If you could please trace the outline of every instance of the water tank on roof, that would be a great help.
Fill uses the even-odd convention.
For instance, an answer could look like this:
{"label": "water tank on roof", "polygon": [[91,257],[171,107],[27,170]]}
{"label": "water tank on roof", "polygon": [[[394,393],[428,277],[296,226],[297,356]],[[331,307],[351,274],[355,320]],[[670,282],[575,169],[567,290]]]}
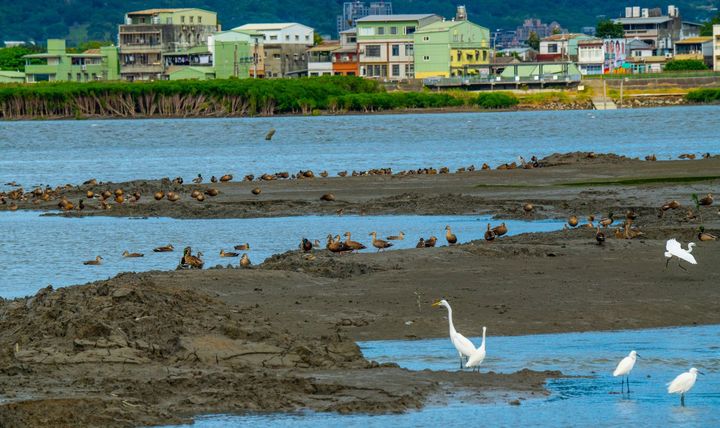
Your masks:
{"label": "water tank on roof", "polygon": [[636,17],[640,17],[640,9],[642,9],[638,6],[634,6],[633,9],[633,17],[638,18]]}

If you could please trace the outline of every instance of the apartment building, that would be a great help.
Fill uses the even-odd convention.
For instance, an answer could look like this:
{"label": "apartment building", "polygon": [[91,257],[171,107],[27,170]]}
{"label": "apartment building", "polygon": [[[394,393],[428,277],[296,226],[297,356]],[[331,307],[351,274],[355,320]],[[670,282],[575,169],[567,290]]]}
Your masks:
{"label": "apartment building", "polygon": [[123,80],[152,80],[165,78],[169,67],[185,66],[212,67],[212,59],[207,47],[208,37],[221,29],[215,12],[194,8],[180,8],[178,9],[151,9],[129,12],[125,15],[125,23],[119,26],[118,36],[120,56],[120,74]]}
{"label": "apartment building", "polygon": [[673,53],[674,43],[685,38],[699,36],[701,24],[683,21],[678,8],[670,4],[667,10],[667,14],[663,15],[660,8],[642,8],[638,6],[626,7],[625,16],[614,20],[615,23],[622,24],[625,34],[625,38],[629,40],[637,38],[653,47],[655,57]]}
{"label": "apartment building", "polygon": [[713,37],[712,35],[713,43],[713,65],[714,63],[713,70],[716,71],[720,71],[720,25],[713,25]]}
{"label": "apartment building", "polygon": [[357,30],[354,28],[347,30],[340,33],[340,47],[332,52],[333,58],[333,62],[332,66],[334,75],[356,76],[359,75],[358,53],[357,40]]}
{"label": "apartment building", "polygon": [[414,33],[420,29],[435,22],[443,21],[441,16],[433,14],[407,14],[405,15],[372,15],[357,20],[357,39],[359,59],[359,72],[363,77],[394,81],[415,78]]}
{"label": "apartment building", "polygon": [[208,39],[208,49],[212,56],[215,73],[215,78],[224,79],[232,77],[237,78],[263,78],[265,73],[265,64],[264,37],[262,33],[248,31],[228,30],[211,35]]}
{"label": "apartment building", "polygon": [[456,20],[434,22],[416,31],[414,35],[415,78],[464,76],[471,75],[488,74],[490,58],[490,33],[488,29],[466,20]]}
{"label": "apartment building", "polygon": [[259,33],[263,35],[265,76],[270,78],[307,76],[308,70],[308,62],[306,52],[314,43],[314,30],[310,27],[297,23],[262,23],[258,24],[247,24],[234,28],[233,30]]}
{"label": "apartment building", "polygon": [[88,50],[81,53],[67,53],[65,40],[59,39],[48,39],[47,44],[47,52],[35,54],[25,55],[26,63],[25,73],[27,82],[54,81],[75,81],[82,82],[106,80],[117,80],[119,76],[118,61],[118,48],[114,46],[109,46]]}
{"label": "apartment building", "polygon": [[566,34],[557,34],[546,37],[540,41],[539,52],[537,56],[537,61],[557,61],[576,60],[578,53],[578,41],[590,39],[593,38],[584,34],[574,33],[568,33]]}

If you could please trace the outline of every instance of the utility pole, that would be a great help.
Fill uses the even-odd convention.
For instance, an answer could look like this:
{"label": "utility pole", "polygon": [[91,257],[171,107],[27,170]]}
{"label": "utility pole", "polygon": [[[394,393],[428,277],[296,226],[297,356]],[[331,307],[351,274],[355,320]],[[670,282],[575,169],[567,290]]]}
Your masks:
{"label": "utility pole", "polygon": [[620,104],[619,108],[622,108],[623,104],[623,95],[624,83],[624,79],[621,79],[620,92]]}

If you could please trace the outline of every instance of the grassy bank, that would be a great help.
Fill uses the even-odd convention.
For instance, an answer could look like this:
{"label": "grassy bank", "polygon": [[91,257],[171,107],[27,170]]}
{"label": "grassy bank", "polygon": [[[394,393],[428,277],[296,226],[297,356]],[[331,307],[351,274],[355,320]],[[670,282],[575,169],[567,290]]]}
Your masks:
{"label": "grassy bank", "polygon": [[373,112],[389,110],[475,106],[485,109],[510,108],[517,104],[517,97],[504,93],[487,93],[468,97],[447,93],[411,92],[387,92],[377,82],[357,77],[328,76],[317,78],[265,80],[238,80],[127,82],[99,82],[83,83],[69,82],[5,85],[0,85],[0,119],[7,119],[109,117],[209,117],[270,115],[279,114],[309,114],[316,111],[327,111],[338,113],[345,111]]}
{"label": "grassy bank", "polygon": [[696,103],[720,103],[720,88],[708,88],[704,89],[698,89],[689,91],[685,98],[689,101]]}

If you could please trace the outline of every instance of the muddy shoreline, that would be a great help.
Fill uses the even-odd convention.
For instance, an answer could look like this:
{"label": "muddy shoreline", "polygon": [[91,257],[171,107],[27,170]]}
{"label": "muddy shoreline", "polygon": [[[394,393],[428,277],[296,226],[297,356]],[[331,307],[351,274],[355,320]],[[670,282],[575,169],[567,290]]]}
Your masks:
{"label": "muddy shoreline", "polygon": [[[44,289],[29,298],[0,301],[0,420],[2,426],[129,426],[176,423],[203,413],[233,413],[306,409],[345,412],[392,412],[418,408],[440,396],[457,390],[469,391],[480,402],[544,395],[544,380],[562,374],[521,371],[508,375],[405,371],[391,365],[382,366],[364,359],[354,341],[443,337],[447,334],[446,311],[429,306],[443,296],[453,304],[456,328],[468,336],[480,335],[479,326],[488,325],[489,336],[624,329],[720,323],[720,270],[720,241],[697,241],[698,226],[720,236],[718,204],[696,208],[690,197],[720,191],[720,158],[649,162],[615,156],[577,153],[548,157],[540,168],[478,171],[447,174],[382,175],[189,185],[152,181],[94,185],[95,192],[121,188],[144,195],[136,204],[111,202],[110,210],[72,210],[61,215],[169,216],[179,218],[211,218],[324,214],[487,214],[526,219],[579,217],[579,228],[468,242],[459,234],[460,245],[431,248],[339,255],[323,250],[278,254],[252,269],[226,268],[121,274],[110,280],[55,290]],[[681,270],[674,262],[665,270],[664,244],[670,237],[699,243],[693,252],[700,264]],[[73,201],[92,189],[87,185],[62,190],[55,199],[42,202],[18,201],[19,209],[55,209],[60,197]],[[604,230],[608,239],[599,246],[595,229],[583,226],[591,213],[597,220],[613,211],[615,223]],[[614,234],[629,209],[637,215],[632,224],[642,235],[631,240]],[[220,193],[201,202],[189,198],[191,190],[216,187]],[[150,197],[158,189],[178,192],[182,198],[175,203]],[[681,207],[661,211],[660,206],[676,199]],[[335,201],[319,200],[325,193],[333,193]],[[263,188],[259,196],[249,192],[253,187]],[[534,204],[530,213],[522,209],[525,203]]]}

